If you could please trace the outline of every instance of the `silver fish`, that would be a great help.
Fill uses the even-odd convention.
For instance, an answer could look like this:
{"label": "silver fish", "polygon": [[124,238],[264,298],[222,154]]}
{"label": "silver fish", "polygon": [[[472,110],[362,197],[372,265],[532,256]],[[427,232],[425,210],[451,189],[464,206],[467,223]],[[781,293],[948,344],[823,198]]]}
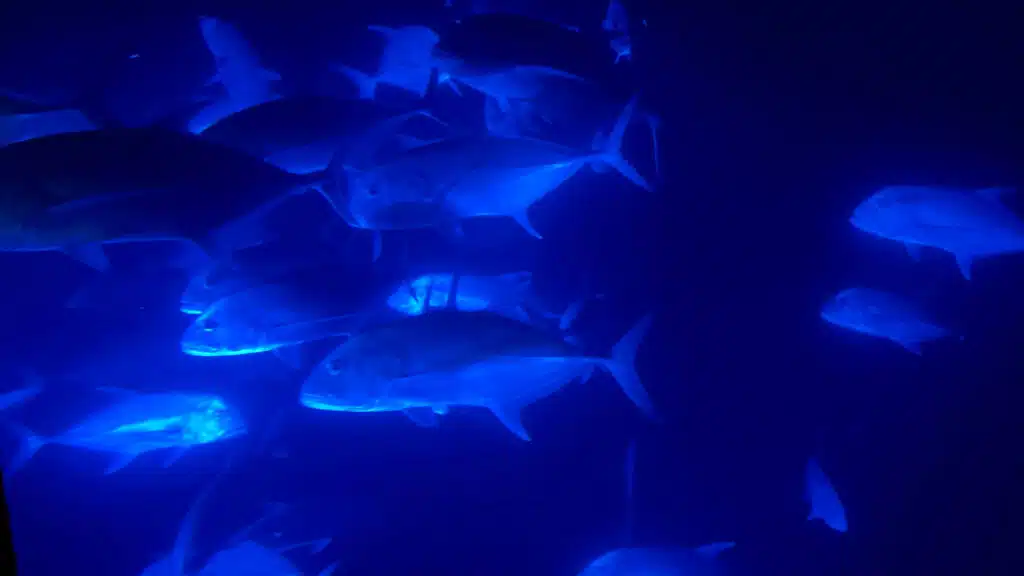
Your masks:
{"label": "silver fish", "polygon": [[526,441],[530,438],[520,420],[520,409],[549,395],[577,377],[589,378],[596,367],[610,372],[628,397],[646,414],[653,415],[653,407],[634,367],[635,354],[653,319],[646,315],[616,344],[610,357],[588,355],[559,335],[491,312],[463,312],[449,308],[370,327],[336,348],[315,368],[302,386],[300,400],[305,406],[323,410],[360,412],[403,411],[418,424],[433,423],[433,415],[446,413],[450,406],[476,406],[490,409],[508,429]]}

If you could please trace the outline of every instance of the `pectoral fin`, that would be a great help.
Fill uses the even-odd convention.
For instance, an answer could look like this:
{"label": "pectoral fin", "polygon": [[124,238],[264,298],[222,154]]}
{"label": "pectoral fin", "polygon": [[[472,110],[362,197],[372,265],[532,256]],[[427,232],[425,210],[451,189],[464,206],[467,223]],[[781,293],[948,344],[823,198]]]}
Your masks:
{"label": "pectoral fin", "polygon": [[518,406],[504,406],[496,405],[489,408],[507,429],[520,438],[525,441],[531,441],[531,437],[524,427],[521,421],[521,414]]}

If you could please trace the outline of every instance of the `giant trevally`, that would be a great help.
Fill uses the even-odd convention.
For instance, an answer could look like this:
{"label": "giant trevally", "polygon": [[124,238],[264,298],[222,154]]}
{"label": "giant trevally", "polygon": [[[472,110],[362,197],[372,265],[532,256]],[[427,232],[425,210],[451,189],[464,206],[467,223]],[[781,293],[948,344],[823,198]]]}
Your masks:
{"label": "giant trevally", "polygon": [[904,243],[913,258],[917,259],[919,247],[934,247],[953,254],[964,277],[971,279],[971,265],[976,258],[1024,251],[1024,222],[1001,202],[1000,197],[1007,189],[991,188],[974,191],[925,186],[892,186],[883,188],[866,199],[855,208],[850,221],[856,228],[880,237]]}
{"label": "giant trevally", "polygon": [[449,308],[371,326],[340,345],[315,368],[301,387],[300,400],[304,406],[321,410],[359,412],[404,411],[417,424],[432,424],[436,414],[445,414],[450,406],[475,406],[490,409],[509,430],[526,441],[530,438],[520,419],[520,409],[551,394],[576,377],[588,378],[596,367],[610,372],[628,397],[647,415],[653,415],[654,409],[634,366],[636,351],[650,325],[652,316],[645,316],[616,344],[610,357],[589,355],[560,335],[489,311],[466,312]]}
{"label": "giant trevally", "polygon": [[951,334],[949,330],[929,320],[926,314],[910,301],[894,294],[875,289],[857,287],[842,290],[824,305],[821,311],[821,317],[829,323],[861,333],[890,340],[900,345],[907,350],[916,354],[921,355],[920,344],[945,337]]}
{"label": "giant trevally", "polygon": [[645,547],[616,549],[601,556],[581,571],[578,576],[639,576],[643,575],[714,576],[721,574],[722,569],[717,557],[723,551],[734,547],[735,542],[722,542],[710,544],[693,549],[678,547]]}
{"label": "giant trevally", "polygon": [[[279,355],[293,353],[279,349],[303,343],[351,333],[365,323],[367,309],[373,305],[380,288],[370,277],[349,267],[335,265],[309,267],[291,270],[283,275],[230,294],[208,306],[186,330],[182,337],[181,348],[184,353],[194,356],[234,356],[276,351]],[[291,364],[299,363],[299,359],[283,355],[282,359]]]}
{"label": "giant trevally", "polygon": [[378,149],[404,134],[405,125],[416,116],[431,118],[425,110],[407,111],[392,110],[365,100],[312,96],[303,96],[274,100],[240,110],[220,120],[202,132],[204,139],[244,151],[288,171],[302,174],[326,169],[333,156],[340,155],[337,160],[347,165],[361,166],[373,159]]}
{"label": "giant trevally", "polygon": [[324,180],[324,174],[294,175],[238,151],[186,134],[155,128],[129,128],[58,134],[0,147],[0,251],[63,251],[97,269],[109,266],[101,247],[105,243],[139,242],[169,240],[192,242],[213,256],[264,242],[263,216],[290,196],[308,191]]}
{"label": "giant trevally", "polygon": [[832,484],[815,459],[808,459],[805,472],[805,498],[810,507],[810,511],[808,515],[808,520],[818,519],[834,530],[840,532],[846,532],[848,527],[844,508]]}
{"label": "giant trevally", "polygon": [[7,465],[4,474],[12,474],[23,466],[39,449],[48,444],[59,444],[115,454],[116,458],[106,467],[105,474],[110,474],[126,466],[140,454],[161,449],[173,449],[165,463],[165,467],[177,460],[185,451],[195,446],[218,442],[246,434],[246,424],[238,411],[216,395],[196,393],[144,393],[125,390],[107,389],[117,397],[111,405],[88,416],[78,424],[56,436],[42,437],[19,425],[15,427],[22,437],[20,450]]}
{"label": "giant trevally", "polygon": [[651,191],[650,186],[622,155],[620,147],[635,105],[635,99],[625,107],[607,139],[598,150],[584,151],[541,140],[490,135],[448,139],[407,150],[388,161],[364,171],[347,170],[348,187],[343,209],[336,208],[352,227],[374,230],[407,229],[451,225],[461,219],[483,216],[509,216],[536,238],[542,237],[528,219],[527,210],[538,200],[570,178],[586,164],[609,165],[636,185]]}

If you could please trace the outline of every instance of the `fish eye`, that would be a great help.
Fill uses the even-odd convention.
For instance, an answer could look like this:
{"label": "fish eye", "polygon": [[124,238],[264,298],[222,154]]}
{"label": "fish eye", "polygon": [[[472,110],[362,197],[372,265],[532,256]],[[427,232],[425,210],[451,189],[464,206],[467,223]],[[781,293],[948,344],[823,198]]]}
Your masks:
{"label": "fish eye", "polygon": [[344,366],[343,358],[337,357],[339,358],[334,358],[328,361],[327,368],[330,374],[335,375],[341,372]]}
{"label": "fish eye", "polygon": [[219,328],[219,322],[212,318],[208,318],[201,322],[200,326],[204,331],[211,332]]}

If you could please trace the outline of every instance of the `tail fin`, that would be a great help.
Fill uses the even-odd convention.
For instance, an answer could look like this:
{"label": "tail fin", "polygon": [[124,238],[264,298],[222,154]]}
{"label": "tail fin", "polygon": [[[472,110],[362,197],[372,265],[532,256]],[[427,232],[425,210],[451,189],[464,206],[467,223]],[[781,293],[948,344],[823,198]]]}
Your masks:
{"label": "tail fin", "polygon": [[634,367],[636,353],[652,322],[653,316],[649,314],[638,321],[630,331],[625,334],[613,348],[611,358],[604,363],[604,367],[609,370],[624,392],[648,417],[655,418],[655,412],[651,401]]}
{"label": "tail fin", "polygon": [[6,465],[4,471],[4,476],[9,477],[19,470],[47,443],[46,439],[42,438],[27,428],[20,424],[8,421],[7,425],[11,427],[20,438],[20,443],[18,451],[15,455]]}
{"label": "tail fin", "polygon": [[[621,148],[623,136],[635,110],[638,98],[634,96],[622,111],[606,141],[601,146],[597,160],[610,166],[636,185],[648,191],[654,191],[648,183],[622,155]],[[603,138],[595,138],[595,144],[600,144]]]}

